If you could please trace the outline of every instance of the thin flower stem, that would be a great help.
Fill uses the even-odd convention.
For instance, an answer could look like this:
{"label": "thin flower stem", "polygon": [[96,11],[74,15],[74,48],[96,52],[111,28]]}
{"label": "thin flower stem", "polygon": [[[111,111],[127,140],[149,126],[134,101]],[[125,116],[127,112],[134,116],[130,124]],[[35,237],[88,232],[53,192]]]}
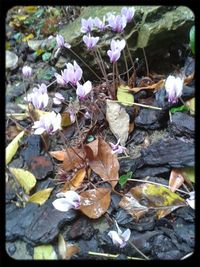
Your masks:
{"label": "thin flower stem", "polygon": [[105,72],[104,71],[101,60],[98,55],[96,50],[94,50],[94,54],[98,64],[101,70],[102,74],[104,77],[107,82],[107,76]]}
{"label": "thin flower stem", "polygon": [[[169,186],[154,182],[146,180],[133,179],[129,179],[126,181],[132,181],[137,182],[148,183],[156,185],[160,185],[166,187],[167,188],[171,188]],[[184,194],[188,194],[188,195],[191,193],[178,189],[175,190],[177,191]]]}
{"label": "thin flower stem", "polygon": [[106,71],[103,59],[102,60],[101,54],[98,48],[96,48],[96,50],[98,54],[99,58],[101,62],[104,73],[106,80],[107,83],[108,81],[107,75]]}
{"label": "thin flower stem", "polygon": [[82,58],[78,56],[73,50],[68,48],[83,64],[88,67],[93,74],[101,81],[101,78],[91,69],[93,68],[89,68],[91,67],[82,59],[80,59]]}
{"label": "thin flower stem", "polygon": [[[123,101],[123,103],[134,105],[143,107],[152,109],[161,110],[163,109],[158,107],[153,106],[145,105],[146,104],[134,103],[126,101]],[[109,100],[113,102],[121,103],[121,101],[115,100]]]}
{"label": "thin flower stem", "polygon": [[128,84],[129,82],[129,75],[128,66],[125,54],[124,50],[123,49],[123,54],[126,68],[127,78]]}
{"label": "thin flower stem", "polygon": [[49,87],[57,81],[56,79],[53,81],[48,85],[47,84],[47,89]]}
{"label": "thin flower stem", "polygon": [[116,89],[115,84],[115,64],[113,61],[113,97],[115,100],[115,87]]}
{"label": "thin flower stem", "polygon": [[[91,255],[99,256],[111,258],[116,258],[120,256],[120,254],[116,254],[102,253],[90,251],[88,251],[88,254]],[[127,259],[142,260],[143,260],[143,258],[131,257],[127,256]]]}
{"label": "thin flower stem", "polygon": [[127,242],[141,255],[147,260],[149,260],[149,257],[148,257],[141,251],[130,241]]}
{"label": "thin flower stem", "polygon": [[148,63],[145,50],[146,49],[142,48],[143,53],[146,66],[147,76],[148,78],[149,76],[149,70]]}

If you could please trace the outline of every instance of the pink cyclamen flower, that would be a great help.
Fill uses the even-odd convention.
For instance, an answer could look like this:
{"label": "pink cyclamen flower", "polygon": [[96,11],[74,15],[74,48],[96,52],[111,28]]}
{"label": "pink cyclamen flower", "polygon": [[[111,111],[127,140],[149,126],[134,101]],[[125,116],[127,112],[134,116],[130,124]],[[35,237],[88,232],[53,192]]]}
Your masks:
{"label": "pink cyclamen flower", "polygon": [[109,231],[108,234],[110,238],[111,238],[113,243],[121,248],[125,247],[127,243],[128,239],[129,240],[131,233],[130,229],[127,229],[123,234],[119,227],[117,223],[118,222],[114,222],[116,223],[117,231]]}
{"label": "pink cyclamen flower", "polygon": [[71,83],[71,84],[75,86],[77,83],[77,82],[81,80],[83,72],[79,65],[77,64],[75,60],[74,61],[74,65],[70,64],[72,63],[68,63],[66,64],[67,68],[66,75],[67,81]]}
{"label": "pink cyclamen flower", "polygon": [[32,68],[28,66],[24,66],[22,69],[22,73],[25,78],[30,78],[32,75]]}
{"label": "pink cyclamen flower", "polygon": [[84,33],[88,33],[92,31],[93,30],[94,22],[94,21],[91,17],[87,19],[82,18],[81,23],[81,32]]}
{"label": "pink cyclamen flower", "polygon": [[53,99],[53,103],[56,105],[60,105],[65,99],[62,94],[58,93],[55,93],[55,97]]}
{"label": "pink cyclamen flower", "polygon": [[59,198],[52,202],[52,203],[55,209],[60,210],[58,211],[66,212],[71,209],[78,209],[80,208],[81,200],[80,196],[74,191],[71,191],[71,190],[64,193],[62,192],[55,195]]}
{"label": "pink cyclamen flower", "polygon": [[195,209],[195,192],[193,191],[189,193],[190,197],[186,199],[186,201],[191,208],[194,209]]}
{"label": "pink cyclamen flower", "polygon": [[112,39],[110,47],[111,49],[107,51],[108,56],[109,56],[111,64],[112,63],[117,62],[121,55],[121,52],[124,48],[126,44],[126,41],[124,39],[120,40],[116,40]]}
{"label": "pink cyclamen flower", "polygon": [[67,48],[71,48],[71,45],[65,42],[64,37],[62,35],[58,35],[57,33],[56,40],[58,49],[59,48],[66,47]]}
{"label": "pink cyclamen flower", "polygon": [[166,80],[165,85],[166,92],[168,93],[168,102],[172,103],[176,103],[178,102],[178,98],[182,95],[183,85],[183,79],[182,79],[179,77],[175,78],[175,77],[171,75],[170,74]]}
{"label": "pink cyclamen flower", "polygon": [[126,27],[127,21],[125,17],[126,16],[122,16],[118,15],[116,16],[110,13],[107,15],[108,25],[112,30],[112,31],[120,33],[122,33],[125,27]]}
{"label": "pink cyclamen flower", "polygon": [[114,144],[110,142],[108,143],[110,144],[113,151],[112,150],[112,154],[120,154],[125,152],[126,151],[126,147],[121,146],[119,145],[120,141],[120,139],[119,139],[116,144]]}
{"label": "pink cyclamen flower", "polygon": [[40,85],[38,85],[38,88],[34,87],[32,93],[27,95],[28,96],[24,98],[26,102],[32,103],[33,106],[37,109],[43,110],[48,104],[49,97],[47,93],[47,86],[43,83]]}
{"label": "pink cyclamen flower", "polygon": [[88,49],[92,49],[97,43],[99,41],[99,37],[91,37],[90,34],[88,36],[86,35],[83,36],[83,40],[86,45]]}
{"label": "pink cyclamen flower", "polygon": [[82,85],[78,83],[77,82],[77,86],[76,93],[80,100],[84,100],[87,95],[89,94],[92,89],[92,83],[89,81],[86,82]]}
{"label": "pink cyclamen flower", "polygon": [[67,71],[67,69],[63,69],[65,70],[61,71],[61,75],[57,73],[54,74],[54,75],[56,78],[58,84],[64,86],[68,84]]}
{"label": "pink cyclamen flower", "polygon": [[94,26],[96,27],[101,31],[105,30],[107,26],[105,24],[105,15],[102,22],[102,20],[101,20],[97,17],[95,17],[94,22]]}
{"label": "pink cyclamen flower", "polygon": [[34,133],[35,134],[39,135],[45,132],[45,131],[49,134],[54,134],[57,130],[61,129],[61,115],[59,113],[57,114],[53,111],[50,113],[46,114],[42,116],[41,117],[39,121],[35,121],[33,126],[31,127],[34,129],[36,129]]}
{"label": "pink cyclamen flower", "polygon": [[125,17],[127,21],[127,23],[131,21],[133,17],[135,12],[135,8],[134,7],[126,8],[128,7],[123,7],[121,11],[121,15]]}

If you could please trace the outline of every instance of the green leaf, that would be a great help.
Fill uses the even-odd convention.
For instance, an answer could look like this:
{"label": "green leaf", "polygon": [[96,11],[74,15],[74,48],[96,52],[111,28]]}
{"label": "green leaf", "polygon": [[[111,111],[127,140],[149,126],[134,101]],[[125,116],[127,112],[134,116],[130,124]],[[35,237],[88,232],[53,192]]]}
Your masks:
{"label": "green leaf", "polygon": [[35,186],[36,182],[36,179],[34,175],[30,172],[20,168],[9,168],[10,172],[14,175],[19,183],[24,189],[26,194],[29,194],[31,189]]}
{"label": "green leaf", "polygon": [[119,177],[119,183],[121,186],[122,188],[124,186],[128,179],[131,179],[132,175],[132,171],[128,172],[128,173],[123,175]]}
{"label": "green leaf", "polygon": [[24,135],[24,131],[20,132],[12,141],[7,147],[6,150],[6,165],[10,162],[16,153],[19,146],[19,144],[18,143],[23,136]]}
{"label": "green leaf", "polygon": [[44,61],[48,61],[50,59],[51,55],[51,53],[49,52],[47,52],[43,54],[42,57],[43,62]]}
{"label": "green leaf", "polygon": [[184,105],[181,106],[177,107],[175,107],[171,108],[170,111],[171,113],[180,112],[188,111],[189,109],[190,108]]}
{"label": "green leaf", "polygon": [[42,260],[40,259],[48,260],[52,260],[57,259],[57,256],[54,250],[52,245],[42,245],[40,246],[34,247],[34,251],[33,258],[35,260]]}
{"label": "green leaf", "polygon": [[193,54],[195,54],[195,26],[191,26],[193,27],[190,29],[189,37],[190,35],[190,44],[189,44]]}
{"label": "green leaf", "polygon": [[49,197],[53,189],[54,188],[48,188],[37,192],[29,197],[28,203],[29,202],[31,202],[36,203],[40,205],[44,204]]}
{"label": "green leaf", "polygon": [[118,101],[119,101],[124,105],[128,106],[132,106],[132,103],[134,103],[134,98],[133,94],[128,91],[129,87],[129,86],[120,85],[118,88],[117,93],[117,97]]}
{"label": "green leaf", "polygon": [[195,183],[195,172],[194,167],[186,167],[188,168],[184,168],[182,171],[183,175],[185,175],[191,182]]}

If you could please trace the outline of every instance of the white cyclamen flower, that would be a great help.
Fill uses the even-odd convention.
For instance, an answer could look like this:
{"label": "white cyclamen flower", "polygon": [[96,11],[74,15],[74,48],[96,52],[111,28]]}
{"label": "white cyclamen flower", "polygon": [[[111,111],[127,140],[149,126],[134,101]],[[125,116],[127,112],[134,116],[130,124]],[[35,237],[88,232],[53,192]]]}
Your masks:
{"label": "white cyclamen flower", "polygon": [[61,193],[63,192],[57,194],[58,199],[57,199],[54,201],[52,203],[55,209],[60,210],[58,211],[66,212],[71,209],[79,209],[81,200],[80,196],[74,191],[68,191],[64,193]]}
{"label": "white cyclamen flower", "polygon": [[65,99],[62,94],[58,93],[55,93],[55,97],[53,99],[53,103],[56,105],[60,105]]}
{"label": "white cyclamen flower", "polygon": [[190,195],[189,193],[190,197],[186,199],[186,201],[191,208],[194,209],[195,209],[195,193],[193,190],[191,193],[190,191]]}
{"label": "white cyclamen flower", "polygon": [[108,234],[109,236],[112,240],[113,244],[114,244],[120,247],[121,248],[125,247],[128,240],[129,240],[131,233],[130,229],[127,229],[123,234],[119,227],[117,223],[118,222],[114,222],[116,223],[117,231],[109,231]]}
{"label": "white cyclamen flower", "polygon": [[179,77],[175,78],[175,77],[171,75],[170,74],[166,80],[165,85],[166,92],[168,93],[168,102],[172,103],[176,103],[177,102],[179,97],[182,95],[183,85],[183,79],[182,79]]}
{"label": "white cyclamen flower", "polygon": [[86,82],[82,85],[78,83],[77,82],[77,86],[76,93],[80,100],[86,99],[84,98],[89,94],[92,89],[92,83],[89,81],[88,81]]}
{"label": "white cyclamen flower", "polygon": [[32,75],[32,68],[28,66],[24,66],[22,69],[22,73],[25,78],[30,78]]}

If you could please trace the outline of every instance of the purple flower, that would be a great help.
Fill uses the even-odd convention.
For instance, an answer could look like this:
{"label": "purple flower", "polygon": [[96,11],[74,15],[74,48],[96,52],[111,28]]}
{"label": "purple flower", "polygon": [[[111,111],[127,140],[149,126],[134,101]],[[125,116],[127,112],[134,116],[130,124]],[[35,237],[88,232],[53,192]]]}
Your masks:
{"label": "purple flower", "polygon": [[119,227],[117,223],[118,222],[115,222],[117,227],[117,231],[110,231],[108,232],[108,236],[111,238],[113,243],[121,248],[125,247],[128,240],[129,240],[131,233],[130,229],[127,229],[123,234]]}
{"label": "purple flower", "polygon": [[67,85],[68,81],[67,76],[67,69],[63,69],[65,70],[61,71],[61,75],[57,73],[54,74],[55,78],[56,76],[57,83],[63,86]]}
{"label": "purple flower", "polygon": [[76,93],[80,100],[84,100],[87,95],[88,94],[89,94],[92,89],[92,83],[89,81],[86,82],[82,85],[78,83],[77,82],[77,86]]}
{"label": "purple flower", "polygon": [[120,57],[121,56],[121,52],[124,48],[126,43],[124,39],[123,38],[120,42],[120,40],[116,40],[115,42],[114,38],[111,42],[110,49],[111,47],[111,49],[107,51],[107,53],[110,59],[110,62],[113,63],[117,61]]}
{"label": "purple flower", "polygon": [[24,66],[22,69],[22,73],[25,78],[30,78],[32,75],[32,68],[28,66]]}
{"label": "purple flower", "polygon": [[170,74],[166,80],[165,85],[166,92],[168,93],[168,102],[173,103],[177,103],[178,99],[182,94],[183,84],[183,79],[182,79],[179,77],[175,78],[175,77],[171,75]]}
{"label": "purple flower", "polygon": [[135,8],[133,7],[129,8],[125,7],[123,7],[121,11],[121,15],[125,17],[128,23],[129,22],[131,21],[133,17],[135,12]]}
{"label": "purple flower", "polygon": [[48,104],[49,97],[47,93],[47,86],[43,83],[40,85],[38,85],[38,88],[34,87],[32,93],[27,95],[28,96],[24,98],[25,100],[26,101],[33,104],[33,106],[37,109],[43,110]]}
{"label": "purple flower", "polygon": [[99,37],[91,37],[90,34],[88,36],[86,35],[83,36],[83,40],[86,45],[88,49],[92,49],[97,43],[99,41]]}
{"label": "purple flower", "polygon": [[71,45],[67,43],[65,43],[64,37],[62,35],[58,35],[57,33],[56,39],[57,43],[57,47],[60,48],[64,47],[69,48],[71,48]]}
{"label": "purple flower", "polygon": [[55,97],[53,99],[53,103],[56,105],[60,105],[65,99],[62,94],[58,93],[55,93]]}
{"label": "purple flower", "polygon": [[81,32],[84,33],[88,33],[92,31],[93,30],[94,22],[94,21],[91,17],[88,19],[87,20],[82,18],[81,23]]}
{"label": "purple flower", "polygon": [[112,31],[120,33],[123,32],[123,31],[126,26],[127,22],[125,17],[123,16],[118,15],[116,16],[110,13],[107,15],[108,25],[112,30]]}
{"label": "purple flower", "polygon": [[57,114],[53,111],[50,113],[48,113],[42,116],[41,117],[39,121],[35,121],[33,126],[31,127],[34,129],[36,129],[34,133],[35,134],[39,135],[46,131],[49,134],[53,134],[59,129],[61,129],[61,115],[59,113]]}
{"label": "purple flower", "polygon": [[82,70],[78,64],[77,64],[75,60],[74,61],[74,65],[70,64],[72,63],[67,63],[66,66],[67,66],[66,77],[67,81],[71,83],[72,85],[76,85],[78,81],[80,81],[81,80],[83,71]]}
{"label": "purple flower", "polygon": [[56,194],[57,197],[61,197],[52,202],[53,205],[55,209],[60,210],[58,211],[66,212],[71,209],[78,209],[80,208],[81,200],[80,196],[74,191],[68,191],[64,193],[63,192]]}
{"label": "purple flower", "polygon": [[102,31],[106,29],[105,20],[105,15],[102,22],[98,17],[95,17],[94,22],[94,26],[96,27],[101,31]]}
{"label": "purple flower", "polygon": [[120,141],[120,138],[115,145],[113,143],[109,142],[113,151],[112,154],[116,154],[114,153],[119,154],[124,153],[126,151],[126,147],[121,146],[119,145]]}

